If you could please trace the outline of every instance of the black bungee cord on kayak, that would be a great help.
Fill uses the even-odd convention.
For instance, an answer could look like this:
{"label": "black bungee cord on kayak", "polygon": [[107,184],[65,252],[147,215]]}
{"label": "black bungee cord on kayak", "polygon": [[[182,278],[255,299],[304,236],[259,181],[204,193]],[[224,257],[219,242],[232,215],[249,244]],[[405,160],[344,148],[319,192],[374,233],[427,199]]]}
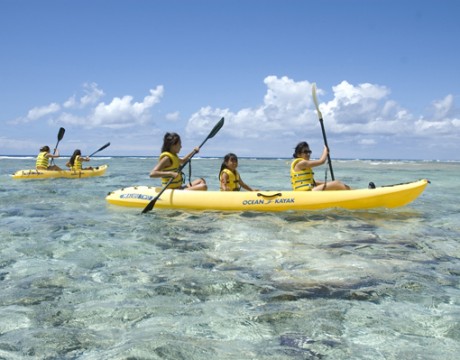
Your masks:
{"label": "black bungee cord on kayak", "polygon": [[188,164],[189,171],[188,180],[190,186],[192,186],[191,179],[192,173],[192,169],[191,165],[192,161],[191,159]]}
{"label": "black bungee cord on kayak", "polygon": [[324,183],[322,191],[325,191],[326,190],[327,180],[328,168],[325,169],[325,174]]}

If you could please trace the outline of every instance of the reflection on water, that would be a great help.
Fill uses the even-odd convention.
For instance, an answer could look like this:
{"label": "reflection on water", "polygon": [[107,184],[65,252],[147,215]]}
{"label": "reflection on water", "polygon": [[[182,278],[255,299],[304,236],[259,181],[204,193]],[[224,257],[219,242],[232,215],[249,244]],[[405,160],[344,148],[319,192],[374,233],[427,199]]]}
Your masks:
{"label": "reflection on water", "polygon": [[[151,183],[146,174],[152,162],[147,159],[109,159],[107,176],[75,182],[65,179],[28,183],[13,181],[5,176],[0,176],[0,287],[0,359],[351,359],[454,359],[460,351],[459,298],[459,227],[456,219],[458,190],[444,186],[459,172],[456,167],[437,164],[383,164],[383,173],[371,162],[348,162],[337,164],[335,171],[350,183],[365,184],[371,179],[378,184],[407,181],[430,175],[432,182],[419,200],[402,209],[363,211],[330,210],[317,212],[253,213],[190,212],[157,210],[143,216],[138,209],[125,209],[105,204],[104,196],[119,187]],[[275,183],[252,174],[242,158],[240,168],[246,182],[259,188],[282,187],[286,180],[281,174]],[[193,171],[214,176],[221,160],[197,160]],[[264,160],[259,165],[265,173],[275,173],[274,169],[286,167],[281,160]],[[7,163],[8,173],[27,166],[27,159]]]}

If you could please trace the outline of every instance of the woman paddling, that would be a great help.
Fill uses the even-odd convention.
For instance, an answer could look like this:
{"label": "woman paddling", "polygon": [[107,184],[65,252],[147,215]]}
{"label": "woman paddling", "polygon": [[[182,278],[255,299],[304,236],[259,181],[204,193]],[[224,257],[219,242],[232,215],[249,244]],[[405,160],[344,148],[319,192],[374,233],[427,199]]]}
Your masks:
{"label": "woman paddling", "polygon": [[291,164],[291,168],[290,172],[291,176],[291,183],[294,191],[306,191],[339,190],[350,190],[350,187],[340,181],[336,180],[328,182],[322,182],[314,180],[314,173],[312,169],[314,167],[320,166],[326,162],[328,153],[328,149],[325,145],[320,159],[316,160],[311,160],[310,158],[312,151],[311,151],[307,142],[300,142],[296,147],[293,155],[294,159]]}
{"label": "woman paddling", "polygon": [[184,184],[184,178],[183,174],[178,172],[180,166],[190,159],[194,154],[199,152],[200,147],[195,147],[194,150],[184,157],[179,159],[178,154],[182,148],[180,136],[176,133],[171,133],[167,132],[164,136],[163,144],[159,160],[157,164],[150,173],[150,177],[153,178],[161,177],[163,186],[166,186],[172,177],[174,179],[168,186],[168,188],[173,189],[198,190],[207,190],[207,186],[206,181],[202,178],[194,180],[188,184]]}
{"label": "woman paddling", "polygon": [[56,148],[54,154],[50,154],[50,149],[48,145],[41,147],[39,153],[36,159],[36,170],[62,170],[61,168],[56,165],[50,165],[49,163],[49,159],[59,158],[60,157],[59,152]]}
{"label": "woman paddling", "polygon": [[91,160],[88,156],[84,157],[81,156],[81,150],[77,149],[76,149],[72,155],[70,159],[66,164],[66,166],[71,168],[72,171],[90,170],[94,169],[91,167],[83,168],[83,162],[87,162]]}

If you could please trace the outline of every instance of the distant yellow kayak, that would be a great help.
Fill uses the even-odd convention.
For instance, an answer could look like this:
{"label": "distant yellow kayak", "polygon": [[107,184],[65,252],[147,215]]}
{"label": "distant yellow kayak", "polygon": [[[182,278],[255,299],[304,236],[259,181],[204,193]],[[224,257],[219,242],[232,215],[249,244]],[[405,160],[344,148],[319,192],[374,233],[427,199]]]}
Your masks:
{"label": "distant yellow kayak", "polygon": [[[207,191],[165,190],[155,204],[155,208],[199,210],[237,211],[262,211],[269,212],[293,210],[299,211],[308,210],[317,210],[331,208],[358,209],[369,209],[383,207],[390,208],[401,207],[413,201],[423,192],[429,181],[424,179],[414,182],[377,187],[372,189],[341,190],[331,191],[260,191],[248,192],[244,191],[236,192]],[[137,186],[120,189],[109,193],[106,199],[111,204],[128,207],[144,208],[163,189],[158,187]]]}
{"label": "distant yellow kayak", "polygon": [[62,170],[58,171],[54,170],[39,170],[33,169],[21,170],[17,171],[12,175],[13,179],[22,179],[33,180],[38,179],[61,178],[70,178],[75,179],[102,176],[106,172],[108,165],[102,165],[89,170],[74,171],[72,170]]}

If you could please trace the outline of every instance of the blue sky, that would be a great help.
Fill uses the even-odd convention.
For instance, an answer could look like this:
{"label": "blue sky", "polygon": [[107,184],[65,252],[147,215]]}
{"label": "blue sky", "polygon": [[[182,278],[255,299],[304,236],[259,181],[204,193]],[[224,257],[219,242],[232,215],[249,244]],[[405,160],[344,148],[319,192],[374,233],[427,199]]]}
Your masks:
{"label": "blue sky", "polygon": [[45,144],[54,147],[59,126],[67,130],[59,146],[61,154],[71,154],[76,147],[88,155],[110,140],[111,146],[99,155],[158,155],[165,131],[177,131],[182,137],[184,154],[201,143],[221,117],[225,117],[225,126],[202,147],[201,156],[222,156],[229,152],[244,156],[289,157],[298,141],[308,141],[315,156],[322,151],[323,139],[311,94],[311,83],[317,83],[319,100],[332,158],[359,158],[459,160],[460,120],[460,54],[458,43],[460,32],[460,2],[456,0],[181,0],[40,0],[0,0],[0,154],[33,155]]}

